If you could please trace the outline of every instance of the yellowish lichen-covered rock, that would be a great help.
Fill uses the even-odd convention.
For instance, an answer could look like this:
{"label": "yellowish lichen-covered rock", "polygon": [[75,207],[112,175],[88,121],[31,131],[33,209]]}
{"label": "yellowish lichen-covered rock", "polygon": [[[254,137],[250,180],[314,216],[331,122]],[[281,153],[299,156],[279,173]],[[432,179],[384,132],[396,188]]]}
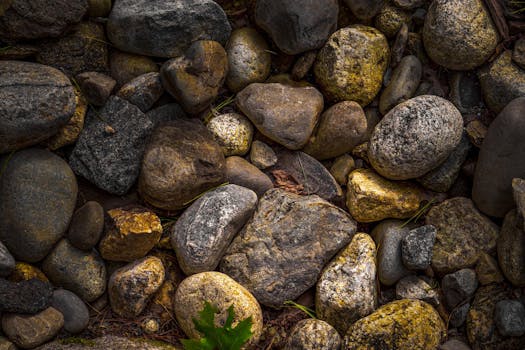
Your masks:
{"label": "yellowish lichen-covered rock", "polygon": [[35,278],[45,282],[49,282],[49,280],[46,276],[41,270],[34,266],[24,262],[16,262],[14,271],[9,275],[8,279],[14,282],[18,282]]}
{"label": "yellowish lichen-covered rock", "polygon": [[412,350],[433,350],[437,348],[444,336],[446,331],[445,325],[438,313],[431,305],[419,300],[402,299],[390,303],[383,306],[370,315],[357,321],[349,328],[343,341],[342,350],[394,349]]}
{"label": "yellowish lichen-covered rock", "polygon": [[390,54],[388,43],[384,35],[375,28],[361,25],[353,25],[339,30],[333,34],[319,53],[314,68],[315,79],[321,87],[326,97],[330,100],[337,102],[345,100],[358,102],[362,106],[369,104],[375,97],[380,90],[384,73],[388,65]]}
{"label": "yellowish lichen-covered rock", "polygon": [[347,188],[347,206],[353,218],[360,222],[372,222],[390,218],[404,219],[413,215],[419,208],[422,201],[426,199],[424,191],[414,184],[407,182],[390,181],[382,177],[370,169],[358,169],[349,174]]}
{"label": "yellowish lichen-covered rock", "polygon": [[208,122],[207,127],[212,134],[215,140],[221,147],[225,156],[229,156],[236,155],[240,156],[244,155],[249,151],[254,132],[254,128],[251,122],[243,115],[236,113],[226,113],[214,117]]}

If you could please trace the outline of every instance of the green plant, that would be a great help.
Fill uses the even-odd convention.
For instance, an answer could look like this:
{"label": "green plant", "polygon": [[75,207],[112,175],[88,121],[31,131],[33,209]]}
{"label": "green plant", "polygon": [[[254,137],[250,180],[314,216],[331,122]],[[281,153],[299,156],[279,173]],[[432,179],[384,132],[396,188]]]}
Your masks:
{"label": "green plant", "polygon": [[411,217],[403,223],[400,227],[402,228],[404,227],[413,221],[415,223],[430,209],[431,205],[435,202],[436,198],[433,198],[423,206]]}
{"label": "green plant", "polygon": [[204,121],[205,125],[206,124],[210,121],[212,117],[217,116],[218,116],[221,110],[235,101],[235,96],[233,95],[227,98],[221,102],[215,107],[214,106],[205,118]]}
{"label": "green plant", "polygon": [[214,322],[215,315],[219,312],[218,307],[212,306],[209,302],[205,302],[204,309],[199,313],[200,319],[193,319],[195,328],[204,336],[198,340],[192,339],[181,340],[185,350],[240,350],[243,345],[248,341],[253,334],[251,330],[253,322],[251,316],[241,321],[235,327],[231,327],[235,316],[232,304],[228,309],[228,316],[223,327],[217,327]]}
{"label": "green plant", "polygon": [[307,314],[310,318],[316,319],[316,313],[313,309],[309,308],[308,307],[290,300],[288,300],[284,302],[285,307],[286,306],[293,307],[302,311]]}

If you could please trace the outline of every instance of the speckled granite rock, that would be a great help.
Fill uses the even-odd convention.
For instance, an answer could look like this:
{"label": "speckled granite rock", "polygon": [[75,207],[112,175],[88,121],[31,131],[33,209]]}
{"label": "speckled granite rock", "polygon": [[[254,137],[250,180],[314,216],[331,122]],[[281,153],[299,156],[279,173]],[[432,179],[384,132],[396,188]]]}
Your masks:
{"label": "speckled granite rock", "polygon": [[335,329],[327,322],[317,319],[305,319],[298,322],[293,328],[285,345],[284,350],[340,350],[341,337]]}

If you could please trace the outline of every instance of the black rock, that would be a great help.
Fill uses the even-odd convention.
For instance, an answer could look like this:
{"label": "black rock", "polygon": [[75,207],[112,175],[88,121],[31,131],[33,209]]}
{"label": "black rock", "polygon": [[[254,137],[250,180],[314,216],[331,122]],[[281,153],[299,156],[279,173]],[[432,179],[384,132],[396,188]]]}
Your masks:
{"label": "black rock", "polygon": [[64,289],[59,289],[54,291],[52,295],[51,306],[61,312],[64,317],[64,330],[70,333],[79,333],[87,327],[89,320],[89,311],[86,305],[76,294]]}
{"label": "black rock", "polygon": [[20,313],[35,314],[47,308],[50,304],[53,292],[53,288],[51,284],[42,281],[38,279],[34,279],[18,282],[13,282],[0,278],[0,311],[12,313]]}
{"label": "black rock", "polygon": [[442,287],[446,302],[450,310],[452,309],[473,295],[477,288],[478,284],[475,271],[471,269],[463,269],[445,276],[442,281]]}
{"label": "black rock", "polygon": [[76,211],[73,216],[70,224],[67,236],[72,245],[79,249],[89,251],[97,244],[100,239],[104,226],[104,211],[101,205],[93,200],[85,204]]}

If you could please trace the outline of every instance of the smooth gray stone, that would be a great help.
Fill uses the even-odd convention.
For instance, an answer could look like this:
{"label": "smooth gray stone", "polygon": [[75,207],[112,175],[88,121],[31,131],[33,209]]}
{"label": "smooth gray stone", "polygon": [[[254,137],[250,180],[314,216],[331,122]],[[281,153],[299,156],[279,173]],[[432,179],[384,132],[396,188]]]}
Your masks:
{"label": "smooth gray stone", "polygon": [[79,333],[87,327],[89,320],[89,311],[85,303],[74,293],[64,289],[54,290],[51,302],[51,306],[61,312],[64,317],[64,330],[70,333]]}
{"label": "smooth gray stone", "polygon": [[79,249],[89,251],[94,248],[99,241],[104,227],[104,210],[98,202],[90,201],[85,204],[76,211],[73,216],[70,224],[67,236],[72,245]]}

